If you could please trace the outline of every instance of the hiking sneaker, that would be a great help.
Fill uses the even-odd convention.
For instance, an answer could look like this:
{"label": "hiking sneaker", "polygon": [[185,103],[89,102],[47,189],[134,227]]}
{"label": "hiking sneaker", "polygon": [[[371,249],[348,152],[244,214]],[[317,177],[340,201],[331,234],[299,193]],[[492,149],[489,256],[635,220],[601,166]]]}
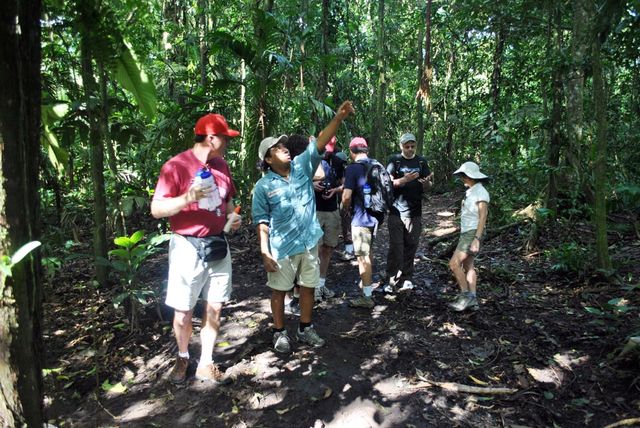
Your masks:
{"label": "hiking sneaker", "polygon": [[411,290],[415,288],[415,286],[411,281],[407,280],[405,280],[400,288],[400,291]]}
{"label": "hiking sneaker", "polygon": [[372,297],[362,296],[359,297],[351,300],[350,300],[349,304],[353,307],[357,307],[371,309],[375,306],[375,304]]}
{"label": "hiking sneaker", "polygon": [[297,337],[298,341],[306,343],[313,346],[317,348],[321,347],[325,344],[325,340],[320,337],[312,326],[310,326],[305,328],[302,332],[298,329],[297,333]]}
{"label": "hiking sneaker", "polygon": [[351,261],[355,259],[355,255],[354,254],[350,252],[344,251],[341,256],[341,260],[344,261]]}
{"label": "hiking sneaker", "polygon": [[395,291],[395,289],[389,282],[383,289],[384,292],[388,294],[393,294]]}
{"label": "hiking sneaker", "polygon": [[186,379],[187,375],[187,371],[189,363],[189,359],[178,356],[176,359],[174,366],[169,376],[170,383],[178,384],[183,383]]}
{"label": "hiking sneaker", "polygon": [[315,287],[314,292],[314,301],[317,302],[321,302],[323,299],[322,287],[318,285],[318,286]]}
{"label": "hiking sneaker", "polygon": [[476,297],[471,296],[467,294],[460,294],[456,301],[448,305],[453,309],[458,312],[464,311],[468,309],[477,310],[479,307],[478,302]]}
{"label": "hiking sneaker", "polygon": [[215,363],[212,362],[208,364],[203,366],[199,365],[196,371],[195,378],[202,381],[207,381],[216,384],[227,384],[231,382],[231,379],[224,374]]}
{"label": "hiking sneaker", "polygon": [[284,306],[285,313],[298,316],[300,315],[300,311],[299,298],[292,298],[290,302]]}
{"label": "hiking sneaker", "polygon": [[273,343],[275,351],[281,353],[289,353],[291,349],[290,346],[289,337],[287,332],[288,331],[284,330],[280,332],[275,332],[273,336]]}
{"label": "hiking sneaker", "polygon": [[332,298],[335,296],[335,292],[331,290],[325,285],[324,285],[320,287],[321,289],[321,293],[323,298],[326,299]]}

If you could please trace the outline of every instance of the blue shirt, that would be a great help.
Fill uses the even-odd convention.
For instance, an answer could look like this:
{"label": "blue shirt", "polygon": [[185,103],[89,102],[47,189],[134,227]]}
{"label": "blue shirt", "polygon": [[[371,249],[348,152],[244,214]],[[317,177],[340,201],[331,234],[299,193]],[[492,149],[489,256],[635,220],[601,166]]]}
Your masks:
{"label": "blue shirt", "polygon": [[253,191],[252,208],[253,225],[268,224],[269,228],[269,242],[271,254],[276,260],[302,253],[316,246],[323,233],[316,216],[316,207],[312,177],[318,166],[322,157],[318,152],[315,139],[313,140],[304,152],[294,158],[291,163],[291,168],[288,180],[270,170],[257,182]]}
{"label": "blue shirt", "polygon": [[369,161],[369,158],[365,158],[346,166],[344,188],[352,190],[352,197],[351,201],[352,209],[352,226],[375,228],[379,221],[374,217],[370,215],[364,207],[364,203],[362,189],[366,181],[366,167],[362,164]]}

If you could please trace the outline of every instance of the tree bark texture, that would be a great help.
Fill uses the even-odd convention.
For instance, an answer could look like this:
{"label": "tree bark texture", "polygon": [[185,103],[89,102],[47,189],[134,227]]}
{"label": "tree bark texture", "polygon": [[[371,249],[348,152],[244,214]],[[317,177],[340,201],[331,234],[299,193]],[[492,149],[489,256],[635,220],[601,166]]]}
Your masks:
{"label": "tree bark texture", "polygon": [[[38,221],[38,176],[40,145],[40,59],[40,0],[5,0],[0,3],[0,78],[0,165],[0,256],[10,256],[24,244],[39,238]],[[41,335],[41,277],[38,253],[32,253],[12,268],[12,277],[0,276],[0,426],[42,426]]]}
{"label": "tree bark texture", "polygon": [[[420,155],[423,152],[425,127],[424,110],[423,100],[418,94],[416,97],[416,117],[417,129],[416,136],[417,151]],[[423,43],[425,36],[425,30],[423,26],[419,24],[418,29],[418,33],[416,47],[417,78],[418,85],[420,85],[423,72],[422,66],[424,58],[423,57]]]}
{"label": "tree bark texture", "polygon": [[424,103],[425,109],[428,115],[430,114],[432,108],[431,97],[431,83],[433,76],[433,69],[431,55],[431,16],[432,0],[427,0],[425,16],[425,49],[424,64],[421,77],[419,93]]}
{"label": "tree bark texture", "polygon": [[[561,130],[560,132],[562,113],[562,75],[561,64],[556,61],[553,71],[552,104],[551,116],[549,122],[550,134],[547,162],[549,169],[546,204],[546,207],[555,212],[557,208],[558,182],[558,170],[560,154],[561,140]],[[550,19],[555,21],[556,39],[555,49],[550,49],[558,55],[561,55],[563,42],[562,37],[560,6],[556,4],[551,4]]]}
{"label": "tree bark texture", "polygon": [[377,17],[378,21],[377,52],[377,82],[375,90],[375,116],[370,144],[370,151],[375,158],[378,152],[384,128],[384,115],[386,95],[386,61],[385,24],[385,4],[384,0],[378,0]]}
{"label": "tree bark texture", "polygon": [[[106,201],[104,177],[104,145],[105,139],[100,125],[99,96],[98,87],[95,77],[87,26],[82,31],[80,44],[82,76],[83,81],[87,120],[89,124],[89,140],[94,203],[94,221],[93,246],[95,258],[101,257],[107,258],[106,227]],[[107,267],[95,262],[95,269],[97,281],[103,286],[107,286]],[[86,23],[95,22],[93,15],[96,10],[86,3],[81,9],[81,22]]]}
{"label": "tree bark texture", "polygon": [[572,180],[579,186],[584,182],[581,161],[583,154],[584,100],[583,95],[584,91],[585,65],[589,48],[588,35],[588,24],[589,20],[588,7],[588,0],[573,0],[573,23],[571,45],[571,55],[572,61],[570,65],[568,79],[566,85],[566,97],[567,101],[566,116],[568,145],[567,152],[567,159],[572,168],[576,179]]}

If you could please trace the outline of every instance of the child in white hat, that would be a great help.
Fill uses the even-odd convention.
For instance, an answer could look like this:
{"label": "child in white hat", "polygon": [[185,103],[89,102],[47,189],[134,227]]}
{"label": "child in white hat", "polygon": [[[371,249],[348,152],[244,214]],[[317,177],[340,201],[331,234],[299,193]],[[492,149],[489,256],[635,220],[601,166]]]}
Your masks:
{"label": "child in white hat", "polygon": [[450,304],[451,308],[456,311],[474,310],[478,309],[478,302],[476,294],[477,282],[477,275],[474,265],[475,256],[478,254],[485,229],[490,199],[489,194],[482,183],[490,177],[480,172],[479,166],[473,162],[466,162],[453,173],[460,176],[464,185],[467,189],[465,197],[462,203],[461,216],[461,226],[459,242],[453,255],[449,262],[449,266],[460,288],[460,293],[456,301]]}

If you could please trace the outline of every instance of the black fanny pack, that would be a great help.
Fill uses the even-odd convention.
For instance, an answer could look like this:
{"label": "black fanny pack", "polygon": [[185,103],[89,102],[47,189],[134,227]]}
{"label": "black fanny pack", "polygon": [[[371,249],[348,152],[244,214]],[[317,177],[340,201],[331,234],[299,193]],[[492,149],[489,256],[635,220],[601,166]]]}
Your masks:
{"label": "black fanny pack", "polygon": [[200,259],[206,262],[216,261],[226,258],[228,249],[224,232],[223,234],[207,236],[207,237],[184,236],[195,248]]}

